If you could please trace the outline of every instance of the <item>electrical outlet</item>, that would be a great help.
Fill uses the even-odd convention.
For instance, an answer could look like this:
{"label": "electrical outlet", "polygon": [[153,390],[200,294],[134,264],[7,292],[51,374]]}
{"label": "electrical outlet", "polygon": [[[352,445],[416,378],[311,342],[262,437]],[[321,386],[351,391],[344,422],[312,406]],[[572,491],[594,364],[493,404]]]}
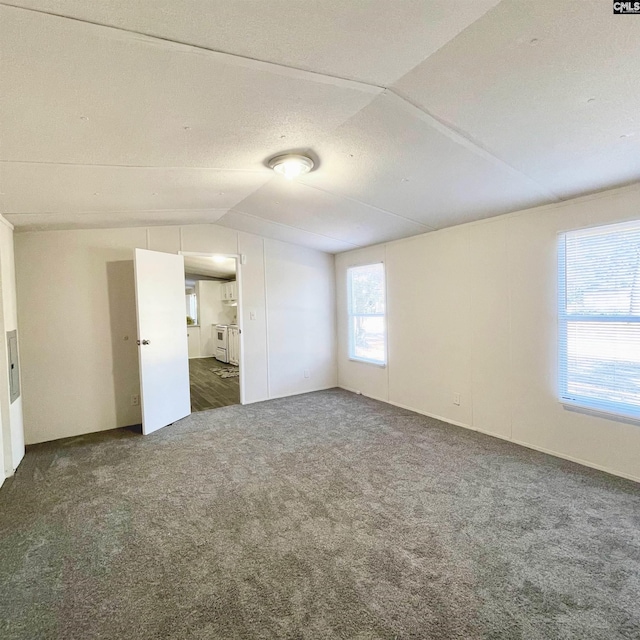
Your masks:
{"label": "electrical outlet", "polygon": [[304,378],[308,378],[310,377],[310,373],[308,369],[305,369],[304,372]]}
{"label": "electrical outlet", "polygon": [[460,406],[461,402],[461,400],[460,393],[454,393],[453,396],[453,404],[459,406]]}
{"label": "electrical outlet", "polygon": [[137,394],[135,394],[131,396],[131,405],[134,406],[139,406],[140,402],[140,396]]}

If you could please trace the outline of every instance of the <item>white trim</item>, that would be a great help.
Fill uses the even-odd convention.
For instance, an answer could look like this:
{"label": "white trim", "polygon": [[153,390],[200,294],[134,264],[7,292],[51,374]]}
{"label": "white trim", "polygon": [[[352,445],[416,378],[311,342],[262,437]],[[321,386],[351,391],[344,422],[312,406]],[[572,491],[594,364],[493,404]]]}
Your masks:
{"label": "white trim", "polygon": [[585,404],[580,400],[573,401],[562,397],[559,401],[565,410],[590,416],[605,419],[616,422],[621,422],[637,426],[640,426],[640,417],[626,414],[610,412],[596,407]]}
{"label": "white trim", "polygon": [[15,229],[14,225],[7,220],[4,216],[0,214],[0,222],[4,224],[4,225],[8,227],[13,231],[15,230]]}
{"label": "white trim", "polygon": [[414,412],[415,413],[441,421],[455,426],[464,428],[468,430],[475,431],[479,431],[478,429],[470,425],[465,423],[452,420],[448,418],[443,417],[439,415],[424,411],[409,407],[409,406],[389,400],[388,399],[387,403],[393,406]]}
{"label": "white trim", "polygon": [[[345,268],[348,269],[372,265],[377,264],[385,264],[384,260],[369,261],[365,260],[366,261],[348,264]],[[354,253],[360,250],[355,248]]]}
{"label": "white trim", "polygon": [[389,365],[390,357],[389,347],[390,337],[390,326],[389,322],[391,315],[389,312],[389,290],[387,264],[387,249],[385,245],[383,249],[384,283],[385,283],[385,340],[386,384],[387,400],[389,399],[390,379],[390,369]]}
{"label": "white trim", "polygon": [[[230,258],[238,260],[240,256],[238,253],[226,253],[213,251],[203,252],[192,252],[179,250],[179,255],[197,257],[199,256],[204,257],[209,257],[214,256],[219,257]],[[236,274],[237,276],[237,269]]]}
{"label": "white trim", "polygon": [[364,359],[362,359],[355,357],[349,356],[348,359],[349,361],[359,363],[371,365],[381,368],[386,368],[388,363]]}
{"label": "white trim", "polygon": [[347,387],[339,383],[337,384],[338,388],[342,389],[349,392],[378,401],[383,402],[387,404],[390,404],[388,400],[383,398],[371,395],[366,394],[358,390],[353,388]]}
{"label": "white trim", "polygon": [[[366,397],[422,415],[436,419],[453,426],[457,426],[508,442],[555,457],[565,460],[615,476],[640,483],[640,477],[622,472],[579,458],[574,457],[535,445],[490,432],[462,423],[404,405],[372,396],[364,396]],[[358,391],[339,384],[339,388],[360,395],[365,395]]]}
{"label": "white trim", "polygon": [[311,393],[328,390],[336,388],[336,385],[331,385],[327,386],[323,386],[293,393],[283,394],[270,397],[268,400],[273,400],[297,396],[306,394]]}
{"label": "white trim", "polygon": [[2,215],[0,215],[0,222],[11,229],[11,231],[15,231],[15,227]]}
{"label": "white trim", "polygon": [[263,250],[263,278],[264,300],[265,330],[265,341],[266,363],[266,378],[267,398],[271,399],[270,367],[269,323],[268,287],[267,280],[267,258],[266,253],[267,251],[266,240],[263,236],[262,240]]}
{"label": "white trim", "polygon": [[[537,446],[523,441],[513,440],[508,440],[509,442],[543,453],[578,464],[622,478],[640,483],[640,478],[626,473],[611,469],[607,467],[578,458],[570,456]],[[501,439],[505,439],[499,436],[495,436]]]}

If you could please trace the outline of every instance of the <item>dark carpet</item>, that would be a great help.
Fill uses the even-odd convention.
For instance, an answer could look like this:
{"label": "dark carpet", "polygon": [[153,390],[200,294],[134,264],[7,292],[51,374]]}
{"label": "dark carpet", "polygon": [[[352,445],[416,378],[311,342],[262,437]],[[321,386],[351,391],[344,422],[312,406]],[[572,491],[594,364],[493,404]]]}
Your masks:
{"label": "dark carpet", "polygon": [[349,393],[333,390],[242,407],[234,406],[196,414],[149,437],[119,430],[30,447],[17,475],[0,490],[0,637],[4,640],[327,638],[382,639],[640,639],[640,487],[635,484]]}

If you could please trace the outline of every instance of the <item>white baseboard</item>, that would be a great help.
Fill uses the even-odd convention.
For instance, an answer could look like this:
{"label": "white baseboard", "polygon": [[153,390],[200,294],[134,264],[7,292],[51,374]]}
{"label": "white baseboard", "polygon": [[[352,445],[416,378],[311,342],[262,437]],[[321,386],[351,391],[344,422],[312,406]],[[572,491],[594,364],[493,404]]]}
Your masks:
{"label": "white baseboard", "polygon": [[370,398],[378,401],[383,402],[390,404],[388,399],[375,396],[362,393],[361,391],[347,387],[342,385],[338,385],[338,389],[339,388],[357,395],[361,395],[364,397]]}
{"label": "white baseboard", "polygon": [[[619,477],[640,483],[640,477],[615,470],[606,467],[592,462],[571,456],[522,441],[515,440],[495,433],[485,431],[468,424],[458,422],[430,413],[384,399],[371,396],[365,396],[418,414],[433,418],[454,426],[460,427],[502,440],[574,463]],[[359,395],[365,395],[358,391],[342,386],[339,387],[343,389]]]}
{"label": "white baseboard", "polygon": [[[516,440],[508,440],[509,442],[543,453],[569,461],[587,467],[626,479],[640,483],[640,477],[614,470],[592,462],[570,456],[528,443]],[[497,438],[501,436],[493,436]]]}
{"label": "white baseboard", "polygon": [[273,395],[269,397],[269,400],[279,399],[283,398],[292,397],[299,395],[332,389],[336,388],[336,384],[333,385],[320,387],[297,392],[293,393],[278,395]]}
{"label": "white baseboard", "polygon": [[387,401],[388,404],[426,416],[430,417],[449,424],[467,429],[473,431],[477,431],[479,430],[465,423],[454,421],[448,418],[443,417],[436,414],[431,413],[415,409],[411,407],[398,403],[391,401]]}

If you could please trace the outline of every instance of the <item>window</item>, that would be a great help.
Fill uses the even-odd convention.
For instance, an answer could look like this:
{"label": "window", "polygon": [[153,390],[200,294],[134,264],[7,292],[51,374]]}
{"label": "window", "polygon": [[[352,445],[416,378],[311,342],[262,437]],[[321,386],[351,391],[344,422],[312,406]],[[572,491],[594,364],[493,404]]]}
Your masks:
{"label": "window", "polygon": [[559,236],[559,393],[562,402],[640,420],[640,221],[566,233]]}
{"label": "window", "polygon": [[197,295],[193,289],[186,289],[186,301],[187,323],[189,325],[198,325],[198,312]]}
{"label": "window", "polygon": [[385,288],[385,275],[383,263],[348,268],[347,272],[348,284],[349,344],[349,355],[351,359],[382,365],[386,364]]}

